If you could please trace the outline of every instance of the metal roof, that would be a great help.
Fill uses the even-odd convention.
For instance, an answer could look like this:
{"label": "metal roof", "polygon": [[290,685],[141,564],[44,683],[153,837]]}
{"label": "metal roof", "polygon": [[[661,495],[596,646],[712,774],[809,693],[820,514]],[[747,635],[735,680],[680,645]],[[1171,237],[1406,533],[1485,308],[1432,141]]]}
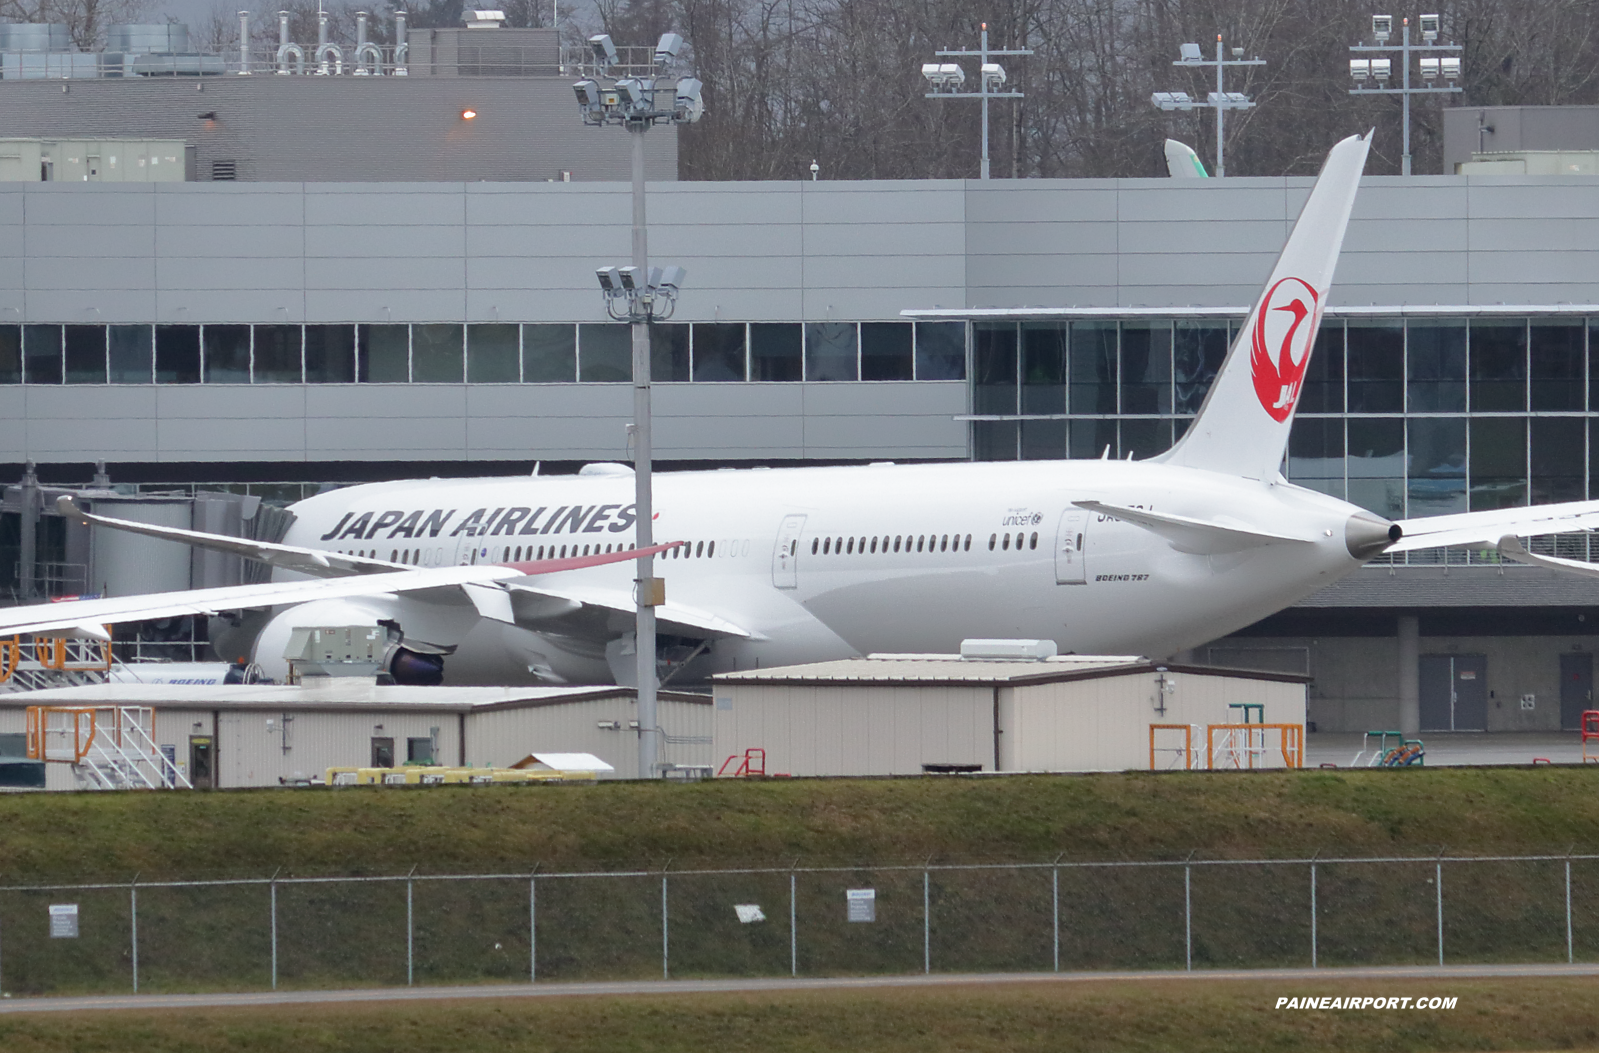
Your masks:
{"label": "metal roof", "polygon": [[[140,705],[169,709],[419,710],[466,713],[495,709],[529,708],[634,697],[633,688],[613,686],[493,687],[432,687],[381,685],[359,678],[327,678],[327,682],[292,685],[204,685],[104,684],[0,694],[0,707],[17,708],[35,705],[85,706]],[[709,705],[707,696],[676,692],[661,692],[660,699]]]}
{"label": "metal roof", "polygon": [[721,674],[712,678],[717,685],[903,684],[925,686],[994,686],[1039,684],[1153,673],[1161,670],[1196,675],[1307,682],[1309,678],[1293,674],[1157,663],[1143,657],[1067,655],[1040,660],[965,660],[956,655],[912,655],[883,655]]}

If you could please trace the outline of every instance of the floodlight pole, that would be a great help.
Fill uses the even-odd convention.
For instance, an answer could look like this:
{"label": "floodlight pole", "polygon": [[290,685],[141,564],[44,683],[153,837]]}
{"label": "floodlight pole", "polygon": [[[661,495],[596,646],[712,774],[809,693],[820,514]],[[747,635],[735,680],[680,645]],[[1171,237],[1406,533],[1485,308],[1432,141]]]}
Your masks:
{"label": "floodlight pole", "polygon": [[982,68],[990,65],[990,57],[1033,55],[1032,49],[990,49],[988,45],[988,27],[986,22],[981,24],[980,48],[976,50],[936,50],[935,55],[942,57],[979,57],[979,90],[975,92],[934,91],[926,93],[926,98],[977,98],[981,100],[982,128],[980,179],[988,180],[990,176],[989,123],[989,100],[996,98],[1023,98],[1024,94],[1016,91],[1002,92],[989,90],[989,81]]}
{"label": "floodlight pole", "polygon": [[1401,175],[1409,177],[1412,173],[1410,99],[1413,94],[1461,93],[1464,89],[1451,83],[1448,87],[1434,88],[1428,81],[1426,87],[1412,87],[1410,83],[1411,53],[1442,52],[1462,52],[1464,46],[1431,44],[1411,45],[1409,38],[1409,18],[1403,18],[1401,43],[1396,46],[1383,46],[1352,45],[1348,48],[1352,52],[1399,52],[1401,57],[1401,88],[1353,88],[1349,93],[1353,95],[1382,94],[1400,94],[1402,98],[1402,126],[1403,146]]}
{"label": "floodlight pole", "polygon": [[1204,102],[1194,101],[1195,106],[1203,105],[1214,109],[1216,113],[1216,178],[1225,177],[1224,148],[1224,112],[1230,108],[1248,109],[1254,104],[1249,102],[1229,103],[1224,88],[1224,68],[1230,66],[1264,66],[1266,62],[1260,59],[1225,59],[1222,36],[1218,33],[1216,41],[1216,57],[1214,61],[1198,59],[1181,59],[1174,62],[1173,66],[1198,67],[1215,65],[1216,69],[1216,88],[1213,101]]}
{"label": "floodlight pole", "polygon": [[[634,461],[636,520],[636,543],[643,553],[637,562],[635,647],[637,664],[638,774],[641,779],[656,778],[659,752],[657,708],[656,633],[653,558],[647,551],[653,544],[651,359],[649,315],[637,312],[631,322],[632,369],[634,385]],[[633,120],[627,124],[631,145],[632,209],[632,262],[640,276],[648,276],[644,136],[651,123]]]}

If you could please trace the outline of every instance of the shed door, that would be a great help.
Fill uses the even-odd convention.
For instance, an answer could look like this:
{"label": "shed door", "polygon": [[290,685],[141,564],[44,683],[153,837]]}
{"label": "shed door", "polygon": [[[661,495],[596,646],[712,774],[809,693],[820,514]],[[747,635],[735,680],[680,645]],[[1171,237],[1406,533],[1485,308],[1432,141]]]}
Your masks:
{"label": "shed door", "polygon": [[1421,726],[1423,731],[1461,731],[1486,730],[1486,657],[1482,655],[1422,655],[1420,659],[1420,692]]}
{"label": "shed door", "polygon": [[792,589],[797,587],[797,565],[799,545],[806,516],[802,514],[795,514],[784,517],[780,526],[774,548],[772,572],[774,586],[781,589]]}
{"label": "shed door", "polygon": [[1560,654],[1560,673],[1561,685],[1560,694],[1561,728],[1567,730],[1578,730],[1581,726],[1581,718],[1584,711],[1593,708],[1593,654],[1586,652]]}
{"label": "shed door", "polygon": [[1059,522],[1055,547],[1056,580],[1058,584],[1083,584],[1086,580],[1084,563],[1086,530],[1090,516],[1086,510],[1072,506],[1064,511]]}

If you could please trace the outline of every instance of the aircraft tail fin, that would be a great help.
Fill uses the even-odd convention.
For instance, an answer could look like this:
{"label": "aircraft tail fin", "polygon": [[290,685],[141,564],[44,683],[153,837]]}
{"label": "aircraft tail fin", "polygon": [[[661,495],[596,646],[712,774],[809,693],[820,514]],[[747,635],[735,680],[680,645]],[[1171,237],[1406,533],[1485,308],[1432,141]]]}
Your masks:
{"label": "aircraft tail fin", "polygon": [[1158,459],[1173,464],[1264,480],[1275,477],[1285,451],[1294,412],[1328,294],[1371,139],[1371,134],[1346,138],[1332,148],[1262,292],[1228,354],[1190,429],[1170,451]]}

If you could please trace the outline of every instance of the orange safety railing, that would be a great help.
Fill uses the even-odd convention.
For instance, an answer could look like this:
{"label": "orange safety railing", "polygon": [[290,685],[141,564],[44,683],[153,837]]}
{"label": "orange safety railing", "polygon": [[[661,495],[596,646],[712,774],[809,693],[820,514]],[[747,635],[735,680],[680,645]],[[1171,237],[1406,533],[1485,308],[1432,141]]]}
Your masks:
{"label": "orange safety railing", "polygon": [[1590,746],[1590,742],[1599,743],[1599,710],[1587,710],[1582,713],[1581,728],[1581,736],[1584,763],[1599,763],[1599,751]]}
{"label": "orange safety railing", "polygon": [[[1277,749],[1281,756],[1284,768],[1299,768],[1303,766],[1303,726],[1296,724],[1247,723],[1243,724],[1219,724],[1207,725],[1206,742],[1206,768],[1218,768],[1217,733],[1224,735],[1222,766],[1236,768],[1277,767],[1263,763],[1272,749],[1268,744],[1268,732],[1277,732]],[[1236,744],[1238,735],[1244,736],[1242,747]]]}
{"label": "orange safety railing", "polygon": [[[26,712],[26,742],[27,756],[31,759],[79,764],[89,752],[99,731],[95,709],[91,707],[71,707],[29,706]],[[72,742],[70,762],[66,756],[50,756],[46,740],[48,733],[67,734],[67,728],[51,728],[49,718],[53,714],[70,717]],[[120,710],[113,729],[113,736],[118,746],[122,743]]]}
{"label": "orange safety railing", "polygon": [[[717,773],[717,777],[765,777],[766,753],[765,748],[753,747],[745,750],[742,758],[736,753],[725,760]],[[738,766],[729,774],[728,767],[738,761]]]}
{"label": "orange safety railing", "polygon": [[[1170,746],[1157,748],[1156,742],[1157,732],[1181,731],[1183,736],[1183,744],[1181,748],[1182,760],[1181,767],[1185,770],[1190,770],[1194,767],[1193,730],[1192,724],[1149,724],[1149,770],[1162,770],[1157,767],[1156,756],[1157,752],[1177,752],[1178,747]],[[1175,763],[1170,768],[1178,767]]]}
{"label": "orange safety railing", "polygon": [[110,642],[74,637],[14,637],[0,639],[0,683],[10,680],[25,662],[33,662],[38,668],[62,672],[102,672],[111,669],[113,657]]}

